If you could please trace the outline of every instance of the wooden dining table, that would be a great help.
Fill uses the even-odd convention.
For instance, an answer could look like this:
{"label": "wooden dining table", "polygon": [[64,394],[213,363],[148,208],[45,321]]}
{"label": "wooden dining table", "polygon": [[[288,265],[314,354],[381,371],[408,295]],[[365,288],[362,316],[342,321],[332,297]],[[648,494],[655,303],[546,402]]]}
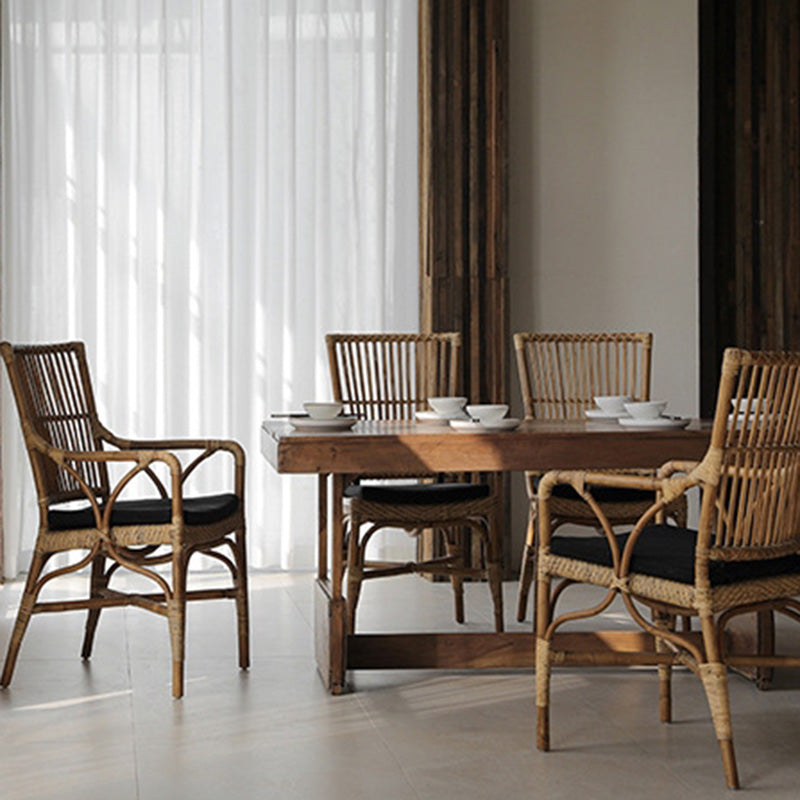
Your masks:
{"label": "wooden dining table", "polygon": [[[336,695],[346,690],[348,669],[446,668],[451,669],[533,668],[535,635],[531,632],[439,632],[358,634],[347,630],[343,590],[344,534],[343,490],[352,476],[415,475],[443,472],[505,472],[524,470],[657,467],[669,459],[698,460],[707,451],[711,424],[695,420],[686,428],[625,428],[615,421],[553,420],[525,420],[515,431],[464,433],[445,427],[407,421],[358,421],[350,431],[297,431],[287,419],[270,418],[261,425],[261,453],[278,473],[318,475],[318,530],[314,628],[316,662],[327,689]],[[563,636],[592,636],[592,645],[632,651],[652,650],[652,639],[642,631],[618,631]]]}

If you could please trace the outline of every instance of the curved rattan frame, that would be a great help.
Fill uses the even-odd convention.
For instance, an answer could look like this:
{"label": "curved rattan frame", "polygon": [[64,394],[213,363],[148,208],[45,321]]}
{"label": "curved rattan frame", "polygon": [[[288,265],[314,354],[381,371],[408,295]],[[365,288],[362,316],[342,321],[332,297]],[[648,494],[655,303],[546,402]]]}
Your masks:
{"label": "curved rattan frame", "polygon": [[[130,604],[167,617],[172,651],[172,693],[177,699],[184,691],[185,619],[187,600],[227,598],[236,600],[240,668],[249,667],[249,623],[244,503],[245,453],[237,442],[226,440],[134,440],[117,437],[98,421],[83,342],[20,346],[2,342],[0,351],[6,364],[37,489],[39,513],[38,536],[0,680],[0,686],[9,686],[23,638],[33,614],[84,609],[89,610],[81,653],[84,659],[90,658],[101,609]],[[228,454],[234,466],[233,488],[238,500],[236,511],[216,523],[187,525],[182,515],[185,482],[205,460],[217,453]],[[171,520],[166,524],[111,525],[113,507],[136,476],[146,476],[162,498],[171,498]],[[220,561],[231,574],[231,587],[189,591],[186,586],[189,559],[198,552]],[[54,579],[92,565],[88,599],[41,602],[37,599],[43,587]],[[87,501],[94,514],[95,527],[51,530],[47,516],[54,504],[77,500]],[[123,567],[152,581],[155,592],[122,593],[109,587],[111,577]],[[66,566],[46,572],[47,563],[55,554],[87,551]],[[112,465],[130,465],[122,477],[112,483],[108,469]],[[199,451],[185,468],[174,451]],[[171,563],[171,581],[153,568],[162,563]],[[153,469],[159,463],[169,476],[169,489]]]}
{"label": "curved rattan frame", "polygon": [[[668,462],[652,477],[573,471],[547,473],[539,484],[540,530],[537,597],[537,746],[549,750],[550,677],[552,665],[658,664],[660,719],[671,721],[670,667],[685,665],[701,677],[721,751],[726,782],[731,789],[740,785],[734,754],[726,670],[730,666],[800,666],[800,657],[775,654],[734,654],[727,652],[725,630],[730,620],[742,614],[780,612],[800,622],[800,573],[753,578],[726,585],[712,585],[709,575],[710,561],[754,561],[798,553],[800,545],[800,353],[768,353],[729,349],[725,353],[710,446],[702,461],[694,463]],[[631,568],[633,553],[642,530],[662,513],[669,503],[696,486],[703,493],[695,556],[695,577],[691,584],[635,573]],[[568,652],[555,648],[553,636],[563,625],[600,614],[619,595],[634,621],[657,640],[654,653]],[[568,483],[583,497],[606,536],[612,560],[612,568],[552,554],[551,493],[557,483]],[[593,486],[625,487],[657,492],[657,500],[636,523],[622,551],[613,535],[611,521],[588,491]],[[593,608],[555,616],[555,605],[565,583],[590,583],[607,590],[605,597]],[[676,619],[687,616],[700,617],[701,632],[677,631]]]}

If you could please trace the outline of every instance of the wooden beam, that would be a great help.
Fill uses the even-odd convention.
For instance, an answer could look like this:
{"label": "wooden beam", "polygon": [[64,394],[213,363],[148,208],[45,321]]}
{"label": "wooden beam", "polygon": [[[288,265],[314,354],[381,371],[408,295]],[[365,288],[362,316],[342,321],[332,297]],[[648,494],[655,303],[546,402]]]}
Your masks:
{"label": "wooden beam", "polygon": [[[419,0],[419,136],[420,328],[422,332],[460,331],[462,338],[461,386],[471,402],[507,402],[509,341],[507,266],[507,194],[508,0]],[[420,537],[421,558],[435,557],[442,548],[428,534]],[[502,475],[491,478],[500,493],[507,492]]]}

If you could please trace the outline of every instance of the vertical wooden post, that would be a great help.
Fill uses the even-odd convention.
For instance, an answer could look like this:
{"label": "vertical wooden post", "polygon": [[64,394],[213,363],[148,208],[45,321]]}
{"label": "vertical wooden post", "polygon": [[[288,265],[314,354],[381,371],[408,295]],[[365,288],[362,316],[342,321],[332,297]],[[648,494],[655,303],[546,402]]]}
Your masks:
{"label": "vertical wooden post", "polygon": [[[2,424],[0,421],[0,584],[4,583],[4,526],[2,456],[3,440]],[[0,2],[0,130],[2,130],[2,119],[5,112],[5,104],[7,100],[3,87],[5,76],[2,69],[2,49],[5,45],[5,26],[3,4]],[[0,187],[5,184],[4,167],[2,161],[2,152],[0,148]],[[0,285],[4,285],[4,265],[0,254]],[[0,229],[0,243],[6,235],[4,230]],[[2,330],[2,319],[0,319],[0,330]]]}
{"label": "vertical wooden post", "polygon": [[[419,130],[420,328],[422,332],[459,331],[462,335],[462,387],[471,402],[508,402],[507,180],[508,0],[419,0]],[[504,482],[498,477],[498,491],[505,491]],[[429,540],[421,546],[431,548]]]}
{"label": "vertical wooden post", "polygon": [[701,412],[707,417],[713,410],[722,352],[727,345],[755,349],[800,349],[800,55],[800,3],[777,0],[756,0],[732,3],[727,0],[700,0],[700,166]]}

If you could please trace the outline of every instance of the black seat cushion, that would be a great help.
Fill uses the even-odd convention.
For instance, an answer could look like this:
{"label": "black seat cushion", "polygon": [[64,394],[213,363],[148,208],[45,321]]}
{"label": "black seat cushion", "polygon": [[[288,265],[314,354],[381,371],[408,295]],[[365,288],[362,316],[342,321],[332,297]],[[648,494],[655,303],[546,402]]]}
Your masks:
{"label": "black seat cushion", "polygon": [[411,483],[407,484],[387,484],[383,485],[367,484],[352,484],[345,489],[344,494],[346,498],[355,498],[370,502],[396,504],[428,505],[478,500],[488,497],[490,493],[490,487],[486,484],[458,483]]}
{"label": "black seat cushion", "polygon": [[[655,493],[642,490],[603,486],[589,486],[592,495],[598,503],[621,503],[625,502],[638,503],[655,503]],[[558,484],[553,487],[552,495],[562,499],[581,500],[580,496],[570,484]],[[536,477],[533,482],[534,489],[538,491],[540,477]],[[587,506],[587,514],[591,512]]]}
{"label": "black seat cushion", "polygon": [[[666,525],[650,525],[643,530],[635,546],[630,572],[662,578],[688,584],[694,583],[694,562],[697,531]],[[712,585],[718,586],[732,584],[740,581],[800,572],[800,556],[792,555],[779,558],[733,562],[711,561],[709,567],[709,576]],[[585,537],[558,535],[551,539],[551,552],[556,555],[606,566],[612,566],[611,556],[606,537],[597,535]],[[621,551],[629,535],[625,533],[616,535]]]}
{"label": "black seat cushion", "polygon": [[[166,524],[170,522],[172,513],[170,498],[147,498],[135,500],[118,500],[113,507],[111,517],[111,526]],[[220,521],[237,511],[239,504],[238,497],[231,493],[183,498],[183,513],[185,523],[189,525],[203,525]],[[49,509],[48,514],[48,523],[51,530],[65,530],[95,527],[95,519],[91,507],[86,506],[75,509]]]}

